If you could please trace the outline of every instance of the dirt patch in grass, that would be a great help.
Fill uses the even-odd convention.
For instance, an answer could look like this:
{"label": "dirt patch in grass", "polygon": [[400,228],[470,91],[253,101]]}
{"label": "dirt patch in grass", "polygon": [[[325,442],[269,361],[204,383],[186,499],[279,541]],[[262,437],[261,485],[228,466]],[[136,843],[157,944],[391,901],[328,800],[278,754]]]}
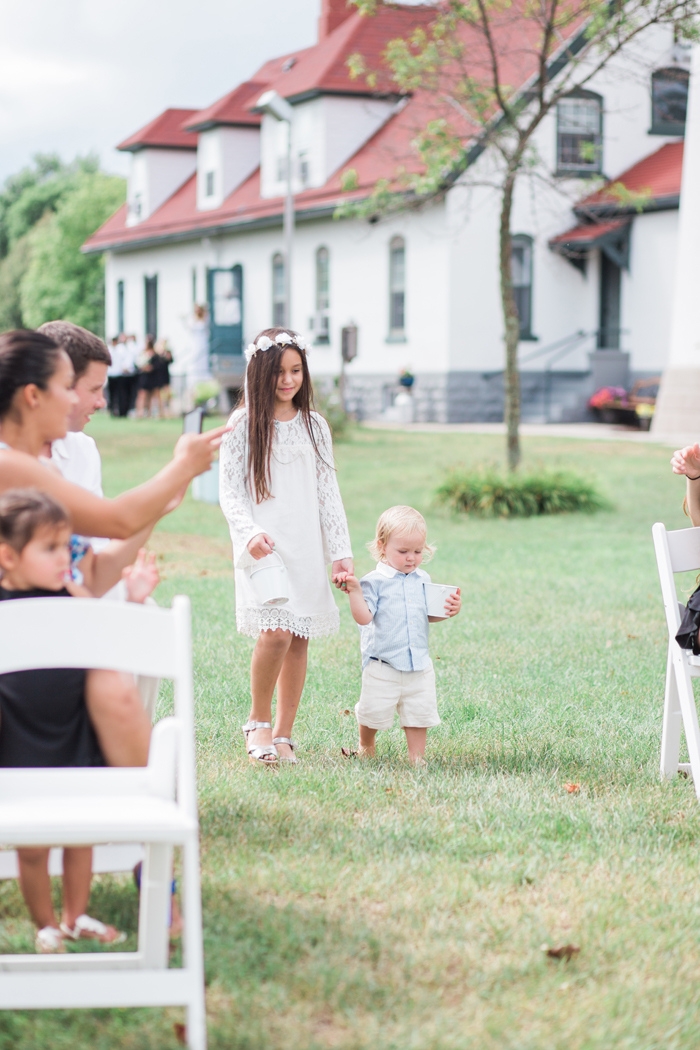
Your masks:
{"label": "dirt patch in grass", "polygon": [[148,548],[156,553],[158,565],[162,580],[177,576],[203,576],[232,578],[233,572],[232,568],[230,544],[210,537],[183,533],[154,532],[149,541]]}

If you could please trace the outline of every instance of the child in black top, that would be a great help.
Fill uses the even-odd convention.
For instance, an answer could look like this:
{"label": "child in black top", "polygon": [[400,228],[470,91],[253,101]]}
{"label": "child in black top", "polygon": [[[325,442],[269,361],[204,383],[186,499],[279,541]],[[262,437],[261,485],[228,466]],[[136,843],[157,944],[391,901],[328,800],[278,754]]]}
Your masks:
{"label": "child in black top", "polygon": [[[91,724],[85,699],[85,669],[40,669],[0,674],[0,767],[30,767],[101,766],[105,764],[99,742]],[[0,601],[42,597],[71,597],[75,586],[69,582],[71,525],[66,512],[56,501],[37,490],[13,490],[0,497]],[[41,952],[64,951],[63,937],[88,937],[104,943],[119,943],[125,935],[86,915],[92,872],[92,851],[90,847],[66,847],[63,856],[63,920],[59,928],[52,906],[48,864],[49,847],[18,849],[21,888],[28,907],[38,927],[37,950]],[[159,581],[154,563],[142,550],[134,566],[125,572],[128,599],[142,603]]]}

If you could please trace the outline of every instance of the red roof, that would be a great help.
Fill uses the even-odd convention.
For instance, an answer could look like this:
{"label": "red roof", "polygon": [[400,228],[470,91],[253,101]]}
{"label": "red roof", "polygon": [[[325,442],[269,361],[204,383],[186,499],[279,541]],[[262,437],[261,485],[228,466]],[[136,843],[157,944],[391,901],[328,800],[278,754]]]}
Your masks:
{"label": "red roof", "polygon": [[217,125],[242,126],[260,126],[261,115],[251,112],[251,107],[268,87],[264,82],[248,81],[240,85],[208,108],[198,111],[184,123],[183,128],[189,131],[200,131]]}
{"label": "red roof", "polygon": [[[252,107],[262,91],[270,88],[294,102],[318,93],[397,96],[397,88],[383,62],[383,53],[390,39],[409,35],[414,28],[427,27],[435,16],[434,5],[402,6],[383,4],[375,17],[364,17],[355,10],[315,46],[266,62],[251,79],[208,109],[194,112],[186,111],[182,123],[191,129],[219,123],[237,123],[244,110],[246,93],[250,91],[248,107]],[[343,166],[357,173],[356,189],[347,194],[341,187],[342,171],[334,172],[323,187],[295,195],[297,213],[331,211],[344,199],[367,197],[379,178],[388,178],[396,189],[402,188],[395,175],[399,168],[410,174],[423,171],[423,163],[413,143],[430,119],[442,117],[465,144],[471,142],[479,129],[463,113],[444,102],[451,93],[451,81],[464,75],[456,65],[444,75],[440,92],[418,91],[397,101],[396,113]],[[194,176],[146,220],[128,228],[125,223],[126,213],[121,209],[86,242],[85,249],[91,252],[174,237],[185,237],[191,232],[279,220],[283,210],[283,198],[261,199],[258,171],[214,210],[197,211]],[[500,81],[522,87],[535,75],[539,27],[533,18],[520,18],[518,12],[528,0],[517,0],[504,7],[493,29],[501,56]],[[469,52],[472,75],[490,75],[490,59],[484,39],[476,27],[463,25],[462,39]],[[348,56],[356,52],[363,55],[367,68],[378,72],[378,80],[370,89],[365,77],[351,78],[347,65]],[[151,124],[120,148],[139,148]],[[568,27],[571,35],[581,29],[581,19]]]}
{"label": "red roof", "polygon": [[148,147],[190,149],[195,150],[197,146],[196,136],[183,130],[182,125],[199,111],[191,109],[176,109],[172,108],[166,110],[148,124],[116,146],[118,150],[135,152],[141,148]]}
{"label": "red roof", "polygon": [[549,240],[550,246],[560,245],[575,248],[586,249],[592,247],[601,239],[627,225],[628,219],[614,219],[606,222],[581,224]]}
{"label": "red roof", "polygon": [[671,206],[677,203],[680,196],[684,145],[682,141],[668,143],[627,170],[598,190],[585,198],[576,206],[576,214],[608,212],[613,211],[626,212],[635,211],[635,201],[626,202],[624,197],[614,191],[614,187],[620,184],[631,193],[643,194],[649,198],[648,202],[639,201],[639,206]]}

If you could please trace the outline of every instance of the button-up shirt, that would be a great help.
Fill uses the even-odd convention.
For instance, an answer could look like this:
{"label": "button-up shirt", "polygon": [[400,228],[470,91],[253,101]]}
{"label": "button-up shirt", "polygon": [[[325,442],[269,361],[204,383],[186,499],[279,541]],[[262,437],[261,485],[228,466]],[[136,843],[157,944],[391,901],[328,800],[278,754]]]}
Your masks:
{"label": "button-up shirt", "polygon": [[362,667],[366,667],[372,657],[384,660],[399,671],[419,671],[429,666],[428,636],[429,625],[424,583],[430,582],[430,576],[419,568],[405,575],[384,562],[379,562],[374,570],[360,580],[365,601],[373,617],[372,623],[361,626]]}

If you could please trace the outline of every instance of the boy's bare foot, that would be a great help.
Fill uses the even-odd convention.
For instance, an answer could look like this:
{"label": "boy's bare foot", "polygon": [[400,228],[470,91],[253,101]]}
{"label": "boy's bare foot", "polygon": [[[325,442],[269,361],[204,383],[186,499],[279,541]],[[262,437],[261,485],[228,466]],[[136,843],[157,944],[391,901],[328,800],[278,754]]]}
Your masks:
{"label": "boy's bare foot", "polygon": [[415,767],[426,767],[428,764],[426,760],[422,754],[414,755],[409,755],[409,760],[411,764]]}

